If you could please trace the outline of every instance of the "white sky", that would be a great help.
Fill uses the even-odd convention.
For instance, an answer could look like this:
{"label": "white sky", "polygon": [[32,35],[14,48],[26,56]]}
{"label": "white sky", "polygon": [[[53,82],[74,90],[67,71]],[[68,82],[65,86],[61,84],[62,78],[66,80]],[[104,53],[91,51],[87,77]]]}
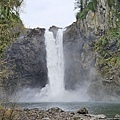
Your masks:
{"label": "white sky", "polygon": [[23,11],[21,14],[21,18],[23,21],[24,25],[28,28],[32,28],[39,27],[48,28],[53,25],[55,25],[59,27],[65,27],[69,25],[73,22],[75,21],[75,17],[74,4],[75,0],[26,0]]}

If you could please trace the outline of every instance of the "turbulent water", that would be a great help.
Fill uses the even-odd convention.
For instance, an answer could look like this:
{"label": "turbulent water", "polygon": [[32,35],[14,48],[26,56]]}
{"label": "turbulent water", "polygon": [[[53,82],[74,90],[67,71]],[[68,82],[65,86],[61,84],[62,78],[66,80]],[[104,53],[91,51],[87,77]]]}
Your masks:
{"label": "turbulent water", "polygon": [[63,47],[63,29],[59,29],[57,33],[56,38],[54,38],[53,33],[49,31],[46,31],[45,34],[45,40],[47,56],[46,61],[47,61],[48,75],[49,82],[47,86],[46,84],[46,87],[42,89],[40,95],[43,100],[44,98],[44,101],[57,101],[55,100],[59,98],[58,97],[63,95],[65,91],[64,86],[64,64]]}
{"label": "turbulent water", "polygon": [[63,29],[59,29],[57,32],[56,38],[55,39],[53,33],[47,30],[45,32],[45,39],[46,51],[47,57],[46,57],[48,73],[48,80],[49,80],[47,85],[43,88],[39,90],[37,89],[29,89],[29,88],[22,91],[22,95],[19,100],[21,102],[67,102],[84,101],[88,101],[89,98],[86,93],[87,89],[82,87],[78,87],[80,88],[75,90],[77,91],[69,91],[65,90],[64,79],[64,62],[63,45]]}
{"label": "turbulent water", "polygon": [[86,91],[87,90],[81,87],[80,89],[82,90],[70,91],[65,90],[64,79],[64,62],[63,45],[63,29],[59,29],[57,33],[56,38],[54,38],[53,33],[49,31],[46,31],[45,34],[45,38],[46,50],[47,56],[46,61],[47,59],[48,76],[49,82],[46,86],[45,88],[41,89],[41,92],[36,96],[40,97],[39,101],[48,102],[64,102],[87,101],[88,99],[85,93]]}

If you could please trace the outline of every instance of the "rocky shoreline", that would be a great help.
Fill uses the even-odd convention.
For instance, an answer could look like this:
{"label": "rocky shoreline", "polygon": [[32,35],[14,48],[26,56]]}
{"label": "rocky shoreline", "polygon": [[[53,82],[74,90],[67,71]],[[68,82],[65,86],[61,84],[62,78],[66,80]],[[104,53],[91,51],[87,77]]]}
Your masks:
{"label": "rocky shoreline", "polygon": [[103,114],[95,115],[89,114],[88,110],[86,108],[82,108],[78,110],[73,112],[74,111],[65,111],[57,107],[53,108],[51,108],[47,110],[41,110],[37,108],[30,109],[26,108],[22,110],[18,109],[13,109],[15,110],[10,109],[5,111],[3,110],[4,109],[0,110],[0,118],[5,120],[120,120],[120,115],[116,115],[115,118],[108,118]]}

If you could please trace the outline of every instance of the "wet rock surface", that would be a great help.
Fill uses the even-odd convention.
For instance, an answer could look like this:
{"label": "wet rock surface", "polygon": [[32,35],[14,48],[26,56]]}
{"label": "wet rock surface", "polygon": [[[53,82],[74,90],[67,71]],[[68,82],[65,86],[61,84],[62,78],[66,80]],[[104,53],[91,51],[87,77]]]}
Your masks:
{"label": "wet rock surface", "polygon": [[[120,64],[113,61],[115,60],[117,61],[120,55],[118,41],[119,41],[118,37],[110,37],[106,39],[101,39],[102,36],[105,36],[105,32],[108,30],[111,25],[108,20],[109,6],[107,1],[99,0],[98,5],[96,12],[96,21],[95,23],[93,18],[94,14],[92,11],[89,11],[86,17],[87,18],[83,20],[79,19],[75,22],[68,26],[64,32],[63,38],[64,46],[65,71],[65,88],[69,90],[74,89],[72,90],[81,89],[87,89],[86,95],[87,94],[92,100],[99,101],[115,101],[119,102],[120,100],[120,76],[119,78],[120,70]],[[111,16],[110,18],[112,21],[113,27],[116,27],[115,22],[116,21],[111,19],[115,19],[115,16]],[[97,43],[98,45],[95,50],[95,47]],[[102,41],[106,42],[106,45],[105,43],[104,45]],[[101,43],[99,44],[98,44],[98,40]]]}
{"label": "wet rock surface", "polygon": [[56,39],[57,33],[58,30],[62,28],[52,25],[54,26],[51,26],[49,29],[49,31],[51,31],[52,32],[55,39]]}
{"label": "wet rock surface", "polygon": [[65,72],[65,85],[66,89],[76,89],[78,85],[79,86],[84,86],[86,82],[87,83],[94,79],[96,73],[94,69],[95,65],[95,55],[92,49],[92,45],[95,40],[98,37],[93,34],[93,30],[86,31],[82,31],[84,30],[78,26],[77,22],[74,22],[74,23],[67,27],[65,31],[64,32],[63,36],[64,48]]}
{"label": "wet rock surface", "polygon": [[6,53],[6,60],[8,61],[8,65],[12,70],[14,74],[11,76],[10,77],[6,84],[7,88],[7,92],[8,90],[12,94],[15,89],[17,90],[24,87],[36,88],[37,87],[43,87],[46,85],[47,81],[47,71],[46,58],[45,39],[44,35],[45,31],[45,29],[43,28],[35,28],[33,29],[28,29],[22,34],[18,38],[7,50]]}

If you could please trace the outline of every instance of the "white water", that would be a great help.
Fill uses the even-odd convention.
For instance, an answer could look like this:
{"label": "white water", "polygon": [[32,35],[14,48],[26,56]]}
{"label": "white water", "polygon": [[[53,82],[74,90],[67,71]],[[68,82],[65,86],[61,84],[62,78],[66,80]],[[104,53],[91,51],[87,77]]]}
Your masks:
{"label": "white water", "polygon": [[[45,41],[47,57],[46,57],[48,73],[48,77],[49,81],[47,85],[38,92],[37,90],[37,92],[27,89],[29,90],[22,91],[22,92],[24,96],[22,97],[21,97],[20,101],[37,102],[67,102],[84,101],[88,100],[87,96],[85,95],[86,91],[86,89],[81,87],[76,91],[67,91],[65,90],[64,79],[64,63],[63,46],[63,29],[59,29],[57,33],[56,40],[53,36],[53,33],[49,31],[46,31],[45,34]],[[28,91],[30,91],[30,94],[28,94]],[[26,95],[26,100],[25,98]]]}
{"label": "white water", "polygon": [[53,95],[59,94],[64,91],[64,64],[63,49],[63,30],[61,29],[59,29],[57,33],[56,39],[54,39],[53,34],[52,32],[46,31],[45,36],[46,51],[47,53],[47,62],[48,74],[49,84],[52,96]]}
{"label": "white water", "polygon": [[84,89],[81,91],[67,91],[65,90],[64,79],[64,62],[63,45],[63,29],[59,29],[57,33],[56,40],[53,36],[53,33],[48,31],[45,32],[45,41],[46,47],[47,59],[46,57],[48,71],[48,75],[49,83],[45,86],[47,87],[42,88],[40,94],[36,94],[37,97],[41,99],[38,100],[42,101],[51,102],[66,102],[79,101],[83,101],[84,98],[84,102],[86,97],[84,93],[85,92]]}
{"label": "white water", "polygon": [[61,29],[59,29],[57,33],[56,39],[54,39],[53,34],[52,32],[46,31],[45,34],[45,41],[46,47],[47,57],[47,61],[48,75],[50,91],[50,96],[55,97],[57,95],[59,95],[63,93],[64,91],[64,64],[63,49],[63,30]]}
{"label": "white water", "polygon": [[46,31],[45,34],[45,41],[47,57],[46,57],[48,72],[48,78],[49,82],[45,87],[41,89],[40,93],[37,93],[36,96],[36,101],[49,102],[65,102],[82,101],[86,101],[85,89],[81,88],[78,89],[80,90],[74,91],[67,91],[65,90],[64,79],[64,62],[63,45],[63,29],[59,29],[57,33],[56,40],[53,36],[53,33],[49,31]]}
{"label": "white water", "polygon": [[49,82],[47,86],[46,84],[46,87],[42,89],[40,95],[42,100],[47,101],[56,101],[59,96],[61,100],[65,92],[64,83],[64,63],[63,46],[63,29],[59,29],[57,33],[56,39],[53,37],[53,33],[49,31],[46,31],[45,34],[45,41],[47,57],[46,57],[48,72],[48,78]]}

